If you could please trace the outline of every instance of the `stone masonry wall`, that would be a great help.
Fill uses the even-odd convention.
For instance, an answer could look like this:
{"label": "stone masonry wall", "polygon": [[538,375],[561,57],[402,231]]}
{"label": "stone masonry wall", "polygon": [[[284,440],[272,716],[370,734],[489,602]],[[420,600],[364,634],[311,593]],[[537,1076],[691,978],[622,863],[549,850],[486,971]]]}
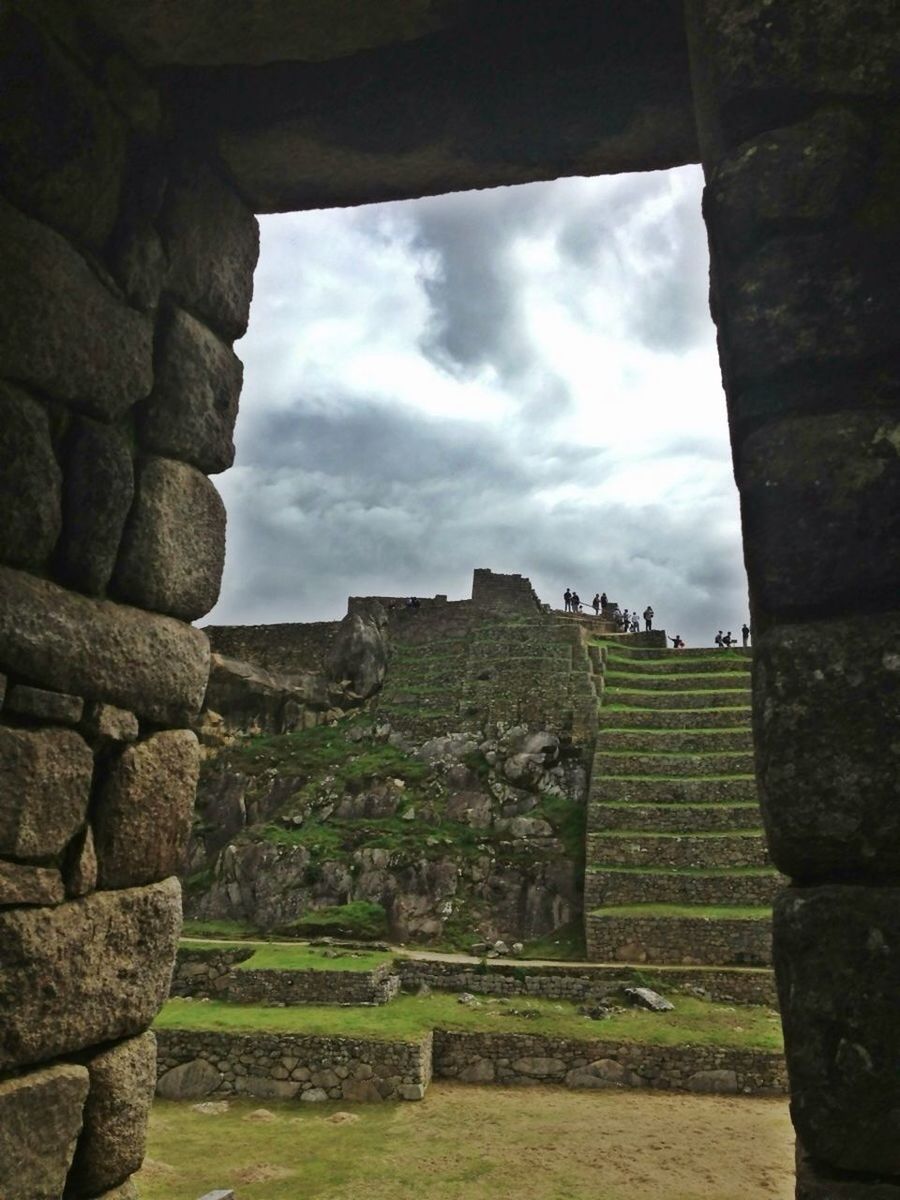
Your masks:
{"label": "stone masonry wall", "polygon": [[4,279],[0,302],[0,904],[0,1196],[92,1198],[122,1186],[141,1163],[156,1044],[147,1029],[168,991],[180,921],[179,867],[190,827],[198,767],[197,737],[187,728],[202,700],[210,662],[207,638],[192,626],[217,600],[224,550],[225,512],[210,475],[230,466],[242,366],[231,345],[246,329],[258,240],[256,219],[215,165],[179,140],[157,91],[126,56],[100,38],[76,36],[74,22],[33,23],[42,6],[8,4],[0,15],[0,262]]}
{"label": "stone masonry wall", "polygon": [[587,952],[591,959],[608,962],[620,961],[671,964],[721,964],[755,966],[768,966],[771,961],[772,928],[769,918],[758,919],[687,917],[637,917],[621,918],[590,915],[586,917]]}
{"label": "stone masonry wall", "polygon": [[256,626],[207,626],[204,630],[215,653],[234,658],[283,674],[325,671],[328,654],[340,628],[340,621],[302,623],[286,623]]}
{"label": "stone masonry wall", "polygon": [[432,1074],[432,1038],[430,1033],[417,1042],[318,1036],[261,1034],[243,1035],[192,1031],[166,1030],[158,1033],[158,1095],[174,1099],[199,1099],[205,1096],[248,1095],[263,1099],[299,1099],[307,1102],[344,1101],[422,1100]]}

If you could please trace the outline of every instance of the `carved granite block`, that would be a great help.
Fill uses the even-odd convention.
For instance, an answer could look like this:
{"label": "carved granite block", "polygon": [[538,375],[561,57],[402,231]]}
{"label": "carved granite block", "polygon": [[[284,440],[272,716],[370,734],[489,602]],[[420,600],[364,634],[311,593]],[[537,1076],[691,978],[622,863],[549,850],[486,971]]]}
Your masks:
{"label": "carved granite block", "polygon": [[143,888],[101,892],[51,908],[0,910],[0,1069],[48,1059],[89,1046],[140,1033],[149,1025],[167,995],[181,919],[180,887],[177,880],[171,879]]}
{"label": "carved granite block", "polygon": [[87,738],[104,744],[115,742],[131,742],[137,739],[139,732],[139,721],[133,712],[100,702],[91,702],[86,704],[81,725],[81,730]]}
{"label": "carved granite block", "polygon": [[50,905],[61,903],[65,897],[60,870],[53,868],[47,868],[11,863],[0,860],[0,907],[10,905]]}
{"label": "carved granite block", "polygon": [[82,1111],[88,1088],[88,1073],[85,1067],[72,1064],[62,1064],[41,1069],[0,1081],[0,1196],[16,1200],[44,1200],[62,1195],[70,1163],[82,1123]]}
{"label": "carved granite block", "polygon": [[39,566],[48,558],[58,538],[61,525],[60,470],[52,448],[46,408],[21,390],[0,382],[0,510],[4,514],[0,526],[0,560],[18,566]]}
{"label": "carved granite block", "polygon": [[85,741],[73,731],[55,729],[29,730],[0,727],[0,852],[26,859],[48,858],[59,854],[84,823],[90,794],[94,758]]}
{"label": "carved granite block", "polygon": [[219,494],[206,476],[187,464],[168,459],[149,458],[140,467],[135,504],[125,532],[113,583],[117,594],[133,604],[190,621],[211,610],[218,597],[225,552],[225,509]]}
{"label": "carved granite block", "polygon": [[11,688],[6,698],[5,706],[6,710],[17,715],[55,724],[76,725],[81,721],[84,703],[80,697],[64,693],[18,684]]}
{"label": "carved granite block", "polygon": [[176,308],[167,324],[157,356],[154,390],[143,408],[140,426],[143,445],[152,452],[186,461],[208,473],[220,472],[231,466],[234,458],[233,432],[243,376],[243,366],[231,349],[201,323],[182,310]]}
{"label": "carved granite block", "polygon": [[134,495],[134,477],[131,453],[123,433],[109,426],[86,420],[78,420],[68,441],[63,492],[64,500],[64,528],[59,550],[60,569],[64,578],[79,590],[92,594],[100,594],[108,583],[115,565],[122,533]]}
{"label": "carved granite block", "polygon": [[120,888],[150,883],[177,873],[181,869],[190,831],[199,769],[199,750],[196,735],[190,730],[164,731],[125,749],[108,768],[108,773],[98,792],[94,812],[94,823],[99,885],[103,888]]}
{"label": "carved granite block", "polygon": [[209,669],[209,646],[204,633],[169,618],[105,601],[90,599],[20,571],[0,567],[0,666],[51,687],[121,706],[160,724],[183,725],[200,709]]}

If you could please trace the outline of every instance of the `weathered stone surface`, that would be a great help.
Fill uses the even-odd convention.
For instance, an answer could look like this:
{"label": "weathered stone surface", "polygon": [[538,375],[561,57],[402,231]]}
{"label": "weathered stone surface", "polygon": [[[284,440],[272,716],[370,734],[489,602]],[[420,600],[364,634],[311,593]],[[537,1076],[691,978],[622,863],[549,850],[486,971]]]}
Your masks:
{"label": "weathered stone surface", "polygon": [[57,1200],[62,1195],[70,1162],[82,1123],[82,1111],[88,1088],[88,1072],[82,1065],[67,1064],[52,1066],[0,1081],[0,1196],[14,1200]]}
{"label": "weathered stone surface", "polygon": [[52,908],[7,910],[0,913],[0,1068],[47,1059],[91,1045],[140,1033],[149,1025],[167,995],[180,925],[180,886],[175,878],[148,887],[114,892],[101,892]]}
{"label": "weathered stone surface", "polygon": [[749,254],[730,272],[722,291],[728,307],[728,353],[735,383],[807,364],[824,367],[883,354],[895,347],[900,339],[894,316],[900,304],[900,263],[891,244],[871,234],[830,232],[772,238],[753,254]]}
{"label": "weathered stone surface", "polygon": [[526,1056],[516,1060],[511,1064],[513,1069],[520,1074],[536,1076],[540,1078],[557,1075],[566,1072],[566,1063],[562,1060],[557,1058],[542,1056]]}
{"label": "weathered stone surface", "polygon": [[120,1184],[140,1168],[144,1153],[148,1120],[156,1078],[156,1038],[150,1031],[139,1036],[126,1040],[92,1057],[87,1063],[90,1079],[90,1086],[84,1110],[84,1124],[67,1186],[79,1195],[92,1197]]}
{"label": "weathered stone surface", "polygon": [[727,256],[745,248],[752,238],[809,227],[846,216],[865,190],[868,133],[859,118],[847,108],[829,108],[796,125],[768,131],[742,145],[714,167],[704,198],[704,213]]}
{"label": "weathered stone surface", "polygon": [[286,732],[289,724],[289,704],[308,705],[323,711],[328,708],[331,694],[326,677],[311,672],[303,675],[274,673],[250,663],[212,653],[209,681],[203,707],[222,716],[230,728],[245,730],[256,728],[269,732]]}
{"label": "weathered stone surface", "polygon": [[363,698],[370,696],[379,688],[385,676],[388,655],[386,631],[387,615],[381,604],[374,601],[365,614],[357,612],[349,614],[343,620],[330,649],[327,661],[327,671],[332,678],[340,681],[347,680],[353,693]]}
{"label": "weathered stone surface", "polygon": [[205,166],[192,164],[191,168],[171,185],[163,215],[163,233],[170,264],[168,285],[173,294],[189,309],[206,319],[213,328],[232,339],[241,337],[246,332],[253,286],[253,275],[259,252],[259,234],[257,220],[235,191]]}
{"label": "weathered stone surface", "polygon": [[0,506],[4,515],[0,528],[0,560],[19,566],[38,566],[45,561],[53,549],[61,529],[61,472],[52,448],[48,418],[43,406],[19,389],[0,383]]}
{"label": "weathered stone surface", "polygon": [[900,1200],[900,1182],[869,1175],[851,1174],[834,1170],[821,1163],[814,1162],[806,1153],[798,1139],[796,1146],[796,1185],[795,1200]]}
{"label": "weathered stone surface", "polygon": [[203,474],[187,464],[168,459],[150,458],[139,469],[136,500],[124,535],[114,579],[116,593],[131,603],[186,620],[198,619],[212,608],[218,597],[224,560],[226,516],[224,506],[213,484]]}
{"label": "weathered stone surface", "polygon": [[599,1059],[580,1068],[574,1068],[567,1072],[565,1079],[566,1086],[575,1089],[605,1089],[624,1086],[639,1086],[641,1081],[632,1071],[614,1059]]}
{"label": "weathered stone surface", "polygon": [[95,890],[97,885],[97,861],[92,827],[88,824],[83,831],[69,847],[64,872],[66,893],[71,899],[83,896]]}
{"label": "weathered stone surface", "polygon": [[897,1070],[900,1040],[896,1008],[900,985],[900,908],[897,887],[830,886],[784,890],[777,899],[774,916],[774,955],[791,1088],[791,1109],[794,1125],[808,1152],[816,1159],[843,1170],[900,1175],[900,1075]]}
{"label": "weathered stone surface", "polygon": [[36,28],[5,6],[0,27],[3,54],[0,58],[0,91],[4,98],[0,119],[0,170],[6,194],[24,209],[78,240],[98,248],[109,233],[116,214],[123,159],[124,134],[121,122],[107,100],[82,71]]}
{"label": "weathered stone surface", "polygon": [[106,286],[64,238],[0,201],[0,268],[6,283],[0,294],[0,357],[6,377],[31,385],[90,414],[109,420],[149,393],[152,383],[152,326],[149,319],[129,308]]}
{"label": "weathered stone surface", "polygon": [[129,1179],[118,1186],[99,1195],[91,1200],[139,1200],[139,1195],[137,1187],[133,1180]]}
{"label": "weathered stone surface", "polygon": [[[301,1090],[301,1083],[265,1077],[260,1075],[249,1074],[236,1079],[235,1090],[239,1095],[246,1095],[264,1099],[287,1100],[294,1099]],[[323,1097],[327,1098],[327,1093],[322,1089],[317,1089],[322,1092]]]}
{"label": "weathered stone surface", "polygon": [[770,613],[805,611],[831,612],[852,606],[862,594],[870,605],[882,597],[888,607],[900,593],[900,557],[894,551],[900,532],[900,420],[875,412],[841,412],[805,418],[791,418],[768,426],[749,436],[739,451],[737,472],[742,494],[742,511],[748,568],[756,600]]}
{"label": "weathered stone surface", "polygon": [[222,1082],[222,1074],[204,1059],[199,1058],[176,1066],[162,1074],[156,1083],[156,1093],[165,1099],[176,1100],[201,1099],[215,1091]]}
{"label": "weathered stone surface", "polygon": [[900,869],[900,811],[897,804],[897,780],[900,775],[900,745],[886,732],[900,726],[900,617],[871,616],[776,627],[763,634],[756,642],[754,680],[757,777],[772,859],[784,873],[799,881],[890,878]]}
{"label": "weathered stone surface", "polygon": [[0,852],[23,858],[48,858],[60,853],[84,822],[89,801],[93,768],[93,755],[84,740],[75,732],[53,729],[29,730],[0,727]]}
{"label": "weathered stone surface", "polygon": [[86,737],[107,743],[114,742],[132,742],[137,739],[139,732],[139,722],[133,712],[100,702],[89,702],[85,707],[81,728]]}
{"label": "weathered stone surface", "polygon": [[19,684],[10,689],[5,706],[7,710],[18,715],[32,718],[43,721],[69,725],[77,725],[81,719],[84,703],[80,697],[68,694]]}
{"label": "weathered stone surface", "polygon": [[60,568],[64,578],[78,589],[93,594],[100,594],[109,582],[115,563],[124,526],[134,496],[134,476],[131,453],[124,435],[120,431],[93,421],[80,420],[75,425],[68,441],[64,487],[64,517],[63,534],[59,548]]}
{"label": "weathered stone surface", "polygon": [[157,354],[154,389],[143,408],[140,425],[142,443],[151,452],[189,462],[206,473],[221,472],[232,465],[234,458],[233,434],[243,376],[243,365],[233,351],[205,326],[181,309],[175,309],[165,327]]}
{"label": "weathered stone surface", "polygon": [[0,860],[0,906],[15,905],[53,905],[59,903],[65,898],[60,871],[56,869],[37,867],[11,863]]}
{"label": "weathered stone surface", "polygon": [[103,888],[122,888],[151,883],[177,873],[181,869],[191,826],[194,800],[199,771],[199,751],[196,735],[187,729],[161,732],[125,749],[109,767],[107,776],[100,787],[93,812],[99,886]]}
{"label": "weathered stone surface", "polygon": [[733,1069],[712,1069],[695,1072],[688,1078],[687,1083],[688,1090],[699,1093],[734,1094],[739,1090],[737,1074]]}
{"label": "weathered stone surface", "polygon": [[53,583],[16,570],[0,567],[0,662],[4,668],[50,687],[121,706],[162,724],[183,725],[200,709],[209,668],[209,643],[203,633],[170,618],[103,601],[89,599],[66,590]]}

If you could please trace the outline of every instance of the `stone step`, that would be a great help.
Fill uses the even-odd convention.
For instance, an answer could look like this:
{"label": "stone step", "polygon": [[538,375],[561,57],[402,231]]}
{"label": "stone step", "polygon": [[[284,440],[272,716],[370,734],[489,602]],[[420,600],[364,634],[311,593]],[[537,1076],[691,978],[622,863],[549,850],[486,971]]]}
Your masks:
{"label": "stone step", "polygon": [[651,676],[665,675],[674,676],[685,674],[737,674],[750,675],[753,660],[742,656],[736,657],[712,654],[707,657],[696,657],[686,658],[675,655],[665,658],[629,658],[622,656],[617,652],[611,652],[607,657],[607,669],[611,671],[624,671],[635,674]]}
{"label": "stone step", "polygon": [[751,701],[750,688],[735,688],[714,690],[654,691],[606,685],[601,703],[625,707],[673,710],[749,706]]}
{"label": "stone step", "polygon": [[605,686],[610,689],[624,689],[651,693],[664,692],[683,692],[718,691],[739,689],[750,691],[750,677],[748,672],[661,674],[653,675],[622,671],[617,668],[605,671]]}
{"label": "stone step", "polygon": [[663,777],[651,778],[617,777],[607,775],[601,778],[591,778],[590,802],[602,803],[609,802],[655,804],[688,804],[757,802],[756,778],[752,775],[715,778],[706,777],[694,778]]}
{"label": "stone step", "polygon": [[702,754],[658,753],[630,753],[622,751],[608,751],[604,749],[595,752],[592,770],[595,778],[601,778],[606,775],[688,777],[723,776],[752,774],[754,770],[753,752],[736,751]]}
{"label": "stone step", "polygon": [[717,728],[733,729],[741,725],[750,731],[751,711],[749,703],[736,707],[728,707],[720,709],[701,708],[693,709],[667,710],[610,707],[612,700],[599,708],[598,719],[601,730],[620,731],[646,729],[657,731],[668,730],[699,730]]}
{"label": "stone step", "polygon": [[584,899],[585,909],[646,903],[708,906],[715,905],[770,906],[781,883],[781,877],[775,870],[766,868],[738,869],[638,869],[608,866],[600,867],[592,865],[586,870]]}
{"label": "stone step", "polygon": [[585,924],[588,959],[593,961],[672,965],[768,966],[771,962],[771,911],[767,908],[736,910],[732,917],[722,908],[706,913],[704,909],[672,908],[664,913],[655,906],[605,909],[586,913]]}
{"label": "stone step", "polygon": [[768,866],[769,862],[765,839],[761,828],[729,832],[677,833],[644,832],[636,830],[588,834],[586,860],[588,864],[614,864],[618,866],[642,866],[655,869],[672,868],[747,868]]}
{"label": "stone step", "polygon": [[759,825],[760,815],[759,805],[755,801],[747,803],[678,804],[590,803],[588,810],[588,829],[590,833],[612,830],[630,830],[689,834],[696,832],[715,831],[726,832],[754,828]]}
{"label": "stone step", "polygon": [[606,644],[609,655],[638,661],[678,659],[680,661],[689,660],[693,658],[707,658],[712,655],[721,655],[725,657],[737,657],[752,660],[752,648],[733,647],[729,650],[719,650],[716,646],[689,648],[676,651],[668,648],[664,650],[656,647],[644,647],[630,646],[623,642],[615,642],[610,641]]}
{"label": "stone step", "polygon": [[672,752],[686,754],[716,752],[753,752],[752,732],[749,726],[732,728],[671,731],[650,729],[642,730],[605,728],[600,731],[597,743],[598,752],[617,751],[639,753]]}

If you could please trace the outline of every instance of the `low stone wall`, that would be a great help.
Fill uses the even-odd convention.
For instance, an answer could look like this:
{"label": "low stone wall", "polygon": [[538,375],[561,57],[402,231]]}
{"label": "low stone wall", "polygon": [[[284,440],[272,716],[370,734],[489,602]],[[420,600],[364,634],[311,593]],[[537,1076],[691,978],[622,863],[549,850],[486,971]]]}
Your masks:
{"label": "low stone wall", "polygon": [[[652,874],[652,898],[654,904],[675,904],[761,906],[771,905],[783,880],[775,871],[756,874],[745,873],[697,875],[673,871]],[[648,898],[648,875],[639,869],[623,870],[597,868],[586,871],[584,890],[584,905],[588,909],[606,906],[628,906],[646,903]]]}
{"label": "low stone wall", "polygon": [[[521,996],[583,1003],[596,1002],[621,987],[647,981],[642,972],[639,981],[635,967],[606,965],[573,967],[529,964],[467,963],[419,959],[396,959],[394,965],[405,991],[414,992],[424,985],[436,990],[508,997]],[[720,1002],[777,1006],[774,978],[770,970],[671,969],[656,975],[650,967],[650,983],[664,993],[689,992]]]}
{"label": "low stone wall", "polygon": [[585,1041],[521,1034],[434,1032],[433,1059],[435,1077],[456,1079],[462,1082],[510,1085],[563,1084],[571,1088],[645,1087],[660,1090],[745,1094],[780,1094],[788,1090],[784,1057],[778,1053],[707,1046],[662,1047],[599,1040]]}
{"label": "low stone wall", "polygon": [[422,1099],[432,1074],[432,1037],[430,1033],[417,1042],[261,1033],[234,1034],[200,1031],[164,1030],[157,1031],[157,1094],[172,1099],[201,1099],[205,1097],[241,1095],[267,1099],[370,1101]]}
{"label": "low stone wall", "polygon": [[260,969],[242,970],[236,965],[250,958],[256,947],[239,948],[210,951],[180,947],[171,988],[171,996],[220,999],[238,1003],[256,1003],[270,1006],[304,1004],[367,1005],[388,1003],[400,991],[400,981],[391,962],[386,962],[369,971]]}
{"label": "low stone wall", "polygon": [[603,917],[589,914],[585,920],[588,956],[596,961],[688,965],[770,966],[771,962],[771,920],[689,917]]}

